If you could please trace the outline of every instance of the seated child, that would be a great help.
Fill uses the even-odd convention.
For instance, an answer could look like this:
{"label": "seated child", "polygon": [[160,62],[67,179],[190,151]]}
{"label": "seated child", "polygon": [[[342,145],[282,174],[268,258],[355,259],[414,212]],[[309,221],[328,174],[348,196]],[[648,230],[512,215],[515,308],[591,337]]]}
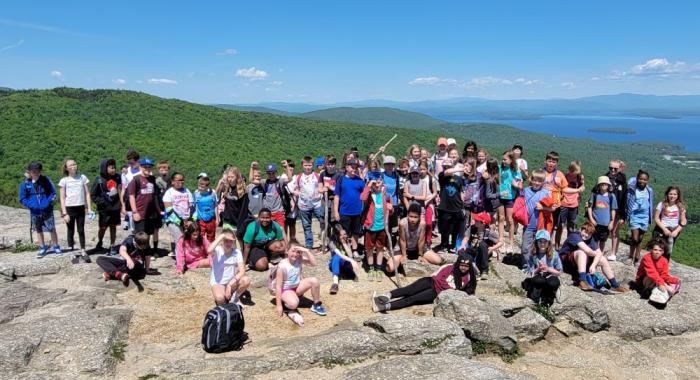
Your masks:
{"label": "seated child", "polygon": [[492,218],[488,213],[485,212],[471,213],[471,224],[467,230],[468,238],[461,241],[460,248],[472,251],[475,255],[473,259],[480,273],[480,280],[488,280],[489,264],[489,259],[493,252],[498,252],[499,248],[503,245],[497,231],[489,228]]}
{"label": "seated child", "polygon": [[637,272],[635,283],[636,287],[644,297],[650,295],[655,286],[668,294],[669,298],[680,291],[681,286],[681,282],[679,278],[669,274],[669,261],[665,256],[669,247],[661,238],[651,240],[646,247],[649,252],[642,257]]}
{"label": "seated child", "polygon": [[[426,245],[426,222],[421,218],[422,208],[418,203],[411,203],[408,208],[407,216],[399,221],[399,231],[400,263],[404,263],[408,260],[417,260],[421,263],[427,263],[437,265],[442,264],[442,257],[430,249]],[[393,271],[393,263],[388,262],[388,267],[389,271]]]}
{"label": "seated child", "polygon": [[472,257],[465,251],[460,251],[457,260],[454,264],[445,264],[429,277],[424,277],[407,286],[393,290],[387,293],[380,295],[374,293],[372,303],[372,308],[374,312],[381,312],[399,309],[419,304],[425,304],[432,303],[442,291],[449,289],[454,289],[466,292],[468,294],[474,294],[477,282],[476,276],[476,272],[472,264]]}
{"label": "seated child", "polygon": [[596,227],[589,221],[585,221],[580,231],[574,231],[570,233],[565,241],[562,245],[559,252],[562,263],[565,272],[572,274],[578,281],[578,286],[585,291],[593,290],[592,284],[588,280],[590,276],[596,273],[596,268],[600,266],[605,277],[610,283],[612,290],[623,293],[630,290],[619,284],[611,267],[608,261],[604,256],[593,236]]}
{"label": "seated child", "polygon": [[212,269],[211,271],[210,284],[216,305],[220,305],[231,302],[236,303],[242,307],[239,297],[247,289],[250,284],[250,280],[245,273],[245,268],[241,251],[236,246],[236,238],[234,232],[229,229],[224,229],[221,235],[217,236],[215,240],[208,247],[207,252],[210,256]]}
{"label": "seated child", "polygon": [[200,231],[200,227],[198,223],[190,223],[184,228],[184,232],[177,242],[176,249],[176,270],[178,274],[183,274],[186,270],[198,268],[209,268],[211,265],[208,254],[208,249],[210,245],[208,239],[204,238]]}
{"label": "seated child", "polygon": [[121,243],[119,250],[119,256],[113,257],[102,256],[97,258],[96,263],[103,271],[103,277],[105,281],[112,280],[119,280],[123,282],[124,286],[129,286],[129,278],[138,279],[144,278],[149,269],[150,261],[151,249],[149,245],[149,235],[142,231],[128,237]]}
{"label": "seated child", "polygon": [[299,297],[303,296],[306,292],[310,290],[313,298],[313,304],[310,311],[322,316],[326,316],[326,310],[323,306],[320,300],[320,284],[318,279],[314,277],[303,278],[302,273],[303,264],[314,266],[316,265],[316,260],[312,253],[308,249],[297,246],[294,246],[287,251],[287,257],[280,261],[276,274],[275,290],[276,304],[276,309],[278,316],[282,316],[286,307],[288,316],[296,325],[303,326],[304,320],[297,308],[300,302]]}
{"label": "seated child", "polygon": [[551,306],[554,301],[557,292],[560,286],[559,276],[563,270],[561,261],[558,253],[554,251],[554,246],[551,242],[551,236],[547,230],[540,230],[536,233],[531,256],[528,263],[528,277],[522,282],[522,286],[527,292],[527,296],[536,303]]}
{"label": "seated child", "polygon": [[329,262],[329,269],[332,274],[332,284],[330,290],[331,295],[337,294],[338,290],[340,277],[350,278],[355,281],[359,280],[356,274],[360,270],[359,266],[352,258],[352,250],[349,244],[348,236],[340,223],[335,223],[331,225],[329,244],[329,250],[331,253],[331,258]]}

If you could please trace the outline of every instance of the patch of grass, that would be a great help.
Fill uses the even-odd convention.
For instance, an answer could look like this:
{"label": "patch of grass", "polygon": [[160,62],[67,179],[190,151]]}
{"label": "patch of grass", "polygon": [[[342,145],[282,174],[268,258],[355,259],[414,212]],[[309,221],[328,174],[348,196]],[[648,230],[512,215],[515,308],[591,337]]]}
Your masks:
{"label": "patch of grass", "polygon": [[345,366],[363,362],[366,359],[360,358],[351,358],[333,357],[323,358],[322,366],[327,369],[331,369],[337,366]]}
{"label": "patch of grass", "polygon": [[429,339],[425,339],[420,345],[421,347],[429,349],[433,349],[438,347],[444,342],[449,339],[450,339],[456,335],[453,334],[449,334],[442,337],[435,338]]}
{"label": "patch of grass", "polygon": [[35,244],[30,242],[30,243],[17,242],[14,247],[13,252],[16,253],[20,253],[30,251],[34,251],[38,250],[39,247]]}
{"label": "patch of grass", "polygon": [[556,316],[552,311],[550,307],[543,304],[537,304],[531,309],[534,311],[539,314],[546,319],[551,323],[554,323],[556,320]]}
{"label": "patch of grass", "polygon": [[493,343],[489,343],[480,341],[472,341],[472,350],[475,355],[482,355],[487,353],[491,353],[497,355],[506,363],[511,364],[524,355],[517,344],[512,350],[508,350]]}
{"label": "patch of grass", "polygon": [[150,373],[150,374],[145,375],[138,377],[138,380],[146,380],[153,379],[159,377],[158,375]]}
{"label": "patch of grass", "polygon": [[116,340],[112,345],[109,350],[110,355],[118,361],[124,361],[125,357],[126,348],[128,345],[127,343],[121,340]]}
{"label": "patch of grass", "polygon": [[510,281],[506,281],[506,289],[501,292],[504,294],[509,294],[514,296],[525,297],[526,297],[526,293],[525,290],[518,286],[515,286],[510,283]]}

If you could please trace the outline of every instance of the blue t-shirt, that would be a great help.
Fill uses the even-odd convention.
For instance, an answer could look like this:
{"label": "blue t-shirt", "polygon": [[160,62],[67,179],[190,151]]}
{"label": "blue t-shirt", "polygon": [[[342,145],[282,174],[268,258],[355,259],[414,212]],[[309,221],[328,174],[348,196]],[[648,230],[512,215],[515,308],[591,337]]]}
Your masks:
{"label": "blue t-shirt", "polygon": [[534,190],[530,187],[528,187],[523,190],[523,195],[525,202],[528,214],[528,225],[526,230],[531,231],[536,231],[539,215],[539,211],[535,209],[536,205],[543,199],[551,195],[550,191],[544,188],[544,187],[537,191]]}
{"label": "blue t-shirt", "polygon": [[567,238],[560,248],[559,253],[560,255],[564,255],[575,251],[579,249],[578,244],[584,242],[587,246],[593,250],[595,250],[599,248],[598,242],[592,237],[585,241],[581,237],[580,231],[573,231],[569,233]]}
{"label": "blue t-shirt", "polygon": [[381,192],[379,193],[375,193],[371,194],[372,199],[374,203],[374,219],[372,224],[370,228],[371,231],[379,231],[384,230],[384,214],[382,194]]}
{"label": "blue t-shirt", "polygon": [[[511,185],[514,179],[522,180],[522,176],[519,171],[515,172],[508,168],[499,167],[500,173],[499,193],[501,199],[505,199],[512,200],[517,196],[516,188]],[[503,195],[504,192],[507,192],[507,195]]]}
{"label": "blue t-shirt", "polygon": [[382,175],[386,194],[391,198],[392,205],[396,205],[398,201],[397,194],[397,175],[395,171],[393,176],[388,176],[385,171]]}
{"label": "blue t-shirt", "polygon": [[357,216],[362,214],[363,206],[360,196],[365,186],[364,181],[359,177],[353,177],[343,176],[336,184],[336,193],[340,192],[339,207],[339,214],[347,216]]}
{"label": "blue t-shirt", "polygon": [[592,209],[593,218],[598,225],[606,226],[610,224],[612,210],[617,210],[618,208],[617,200],[614,194],[608,192],[608,195],[604,195],[593,193],[588,203]]}
{"label": "blue t-shirt", "polygon": [[531,255],[528,261],[528,271],[531,275],[539,266],[539,262],[544,262],[547,266],[555,269],[558,271],[562,271],[563,269],[562,263],[559,254],[555,251],[551,259],[547,258],[546,254],[539,255]]}

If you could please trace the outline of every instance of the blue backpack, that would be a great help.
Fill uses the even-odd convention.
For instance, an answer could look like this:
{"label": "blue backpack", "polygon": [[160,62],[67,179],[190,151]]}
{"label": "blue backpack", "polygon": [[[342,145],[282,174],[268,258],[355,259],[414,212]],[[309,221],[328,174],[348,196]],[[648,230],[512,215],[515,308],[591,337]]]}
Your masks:
{"label": "blue backpack", "polygon": [[197,219],[201,220],[205,222],[209,222],[215,218],[216,206],[216,199],[215,194],[213,190],[209,189],[209,191],[203,193],[199,191],[195,191],[195,204],[197,216]]}

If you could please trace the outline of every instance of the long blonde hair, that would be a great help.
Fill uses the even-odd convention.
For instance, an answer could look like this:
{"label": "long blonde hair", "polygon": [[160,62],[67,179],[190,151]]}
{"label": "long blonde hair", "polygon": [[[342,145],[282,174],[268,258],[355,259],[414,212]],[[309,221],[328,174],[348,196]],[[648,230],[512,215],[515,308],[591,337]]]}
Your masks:
{"label": "long blonde hair", "polygon": [[230,193],[231,185],[228,180],[228,175],[233,175],[235,183],[237,196],[240,198],[244,196],[246,192],[245,189],[246,185],[245,180],[242,175],[240,170],[237,167],[233,166],[226,170],[225,174],[226,178],[223,185],[222,192],[224,194]]}

